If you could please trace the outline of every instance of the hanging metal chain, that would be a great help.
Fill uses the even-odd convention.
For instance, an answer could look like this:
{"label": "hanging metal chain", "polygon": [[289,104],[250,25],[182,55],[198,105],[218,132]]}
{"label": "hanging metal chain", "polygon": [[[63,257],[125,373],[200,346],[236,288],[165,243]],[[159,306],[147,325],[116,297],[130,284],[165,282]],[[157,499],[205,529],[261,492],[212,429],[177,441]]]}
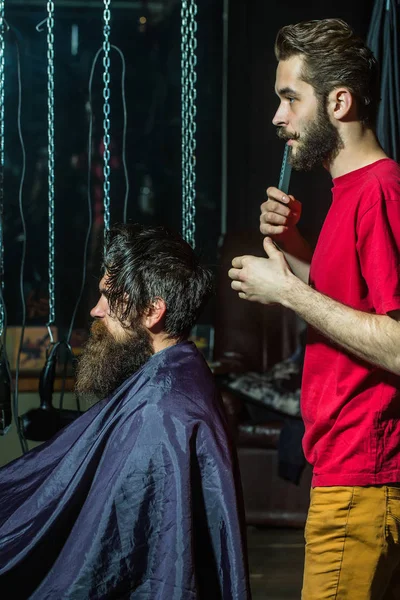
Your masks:
{"label": "hanging metal chain", "polygon": [[49,283],[49,319],[47,325],[51,343],[54,343],[50,326],[54,323],[55,319],[55,252],[54,247],[55,243],[54,226],[54,194],[54,153],[54,66],[54,2],[51,0],[47,4],[48,17],[47,20],[47,48],[48,68],[47,72],[48,76],[48,210],[49,228],[48,232],[49,236],[49,263],[48,267]]}
{"label": "hanging metal chain", "polygon": [[103,93],[104,102],[103,107],[104,122],[103,120],[104,134],[103,145],[104,143],[103,168],[104,180],[103,184],[104,198],[103,196],[104,216],[104,234],[110,229],[110,116],[110,75],[109,71],[110,65],[110,43],[109,39],[110,33],[110,20],[111,16],[110,9],[110,0],[104,0],[104,10],[103,14],[104,26],[103,31],[104,35],[103,46],[103,68],[104,66],[103,79],[104,84]]}
{"label": "hanging metal chain", "polygon": [[197,95],[196,88],[197,76],[196,71],[197,59],[196,55],[197,43],[196,35],[197,31],[196,17],[197,13],[196,0],[182,0],[181,11],[181,105],[182,131],[182,236],[194,249],[195,245],[195,210],[196,188],[196,99]]}
{"label": "hanging metal chain", "polygon": [[188,186],[188,147],[186,138],[188,118],[187,106],[188,88],[188,34],[187,3],[183,0],[181,7],[181,130],[181,158],[182,164],[181,168],[182,184],[182,235],[186,240],[186,229]]}
{"label": "hanging metal chain", "polygon": [[4,9],[4,0],[0,0],[0,281],[1,289],[0,314],[0,338],[2,338],[5,324],[5,316],[3,292],[4,288],[4,170],[5,162],[4,139],[4,123],[5,113],[4,109],[5,89],[5,47],[4,36],[6,28]]}

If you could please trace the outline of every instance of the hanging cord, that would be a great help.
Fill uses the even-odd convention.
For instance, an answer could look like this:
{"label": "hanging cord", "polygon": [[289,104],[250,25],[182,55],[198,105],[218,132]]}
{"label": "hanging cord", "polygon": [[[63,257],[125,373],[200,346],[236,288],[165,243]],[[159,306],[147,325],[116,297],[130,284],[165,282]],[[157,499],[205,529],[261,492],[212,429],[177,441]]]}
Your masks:
{"label": "hanging cord", "polygon": [[[87,192],[88,225],[84,247],[83,269],[81,286],[78,298],[74,308],[66,341],[67,346],[70,350],[70,356],[75,359],[70,344],[73,328],[78,308],[82,298],[86,282],[87,270],[87,258],[93,219],[92,209],[91,188],[92,152],[93,128],[92,95],[92,88],[95,69],[98,60],[103,50],[102,46],[97,52],[93,60],[90,74],[88,87],[89,123],[88,143]],[[129,181],[126,160],[127,111],[126,106],[125,78],[126,76],[126,62],[123,52],[115,45],[109,46],[119,53],[121,60],[122,67],[121,82],[121,91],[124,120],[122,138],[122,161],[124,166],[125,186],[124,215],[124,222],[126,222],[127,204],[129,193]],[[65,391],[66,373],[68,357],[64,367],[60,400],[60,409],[62,409]],[[77,396],[77,408],[80,410],[79,400]]]}
{"label": "hanging cord", "polygon": [[[41,27],[47,21],[48,32],[47,36],[48,52],[48,160],[48,172],[49,224],[49,320],[47,324],[51,345],[53,342],[51,326],[55,319],[54,284],[54,38],[53,34],[54,22],[54,3],[50,0],[47,5],[48,17],[36,26],[37,31],[42,31]],[[19,204],[23,233],[23,245],[20,272],[20,291],[22,307],[22,323],[19,347],[16,364],[15,386],[13,407],[14,417],[23,454],[28,451],[27,443],[22,431],[18,416],[19,412],[19,379],[20,361],[26,325],[26,304],[23,286],[26,251],[26,225],[23,211],[22,194],[26,168],[26,153],[22,135],[21,120],[22,89],[20,55],[18,43],[16,41],[18,72],[19,93],[18,100],[18,130],[22,151],[22,169],[19,193]]]}
{"label": "hanging cord", "polygon": [[13,398],[13,410],[15,425],[23,454],[28,451],[27,443],[22,431],[19,420],[19,378],[20,362],[26,323],[26,305],[24,291],[24,273],[26,253],[26,245],[27,233],[25,219],[23,209],[23,188],[25,179],[26,167],[26,154],[22,131],[21,120],[22,96],[21,65],[19,46],[16,38],[15,43],[17,54],[18,93],[17,129],[21,147],[22,161],[18,200],[22,229],[22,251],[20,269],[20,291],[22,315],[22,320],[20,340],[16,363],[15,382]]}
{"label": "hanging cord", "polygon": [[0,434],[5,435],[10,427],[12,419],[11,403],[12,387],[12,380],[7,353],[6,343],[7,327],[7,313],[4,298],[4,221],[3,217],[4,213],[4,167],[5,163],[4,138],[4,128],[5,112],[4,108],[5,90],[5,33],[9,29],[4,16],[4,0],[0,0],[0,362],[2,394],[2,398],[0,398]]}
{"label": "hanging cord", "polygon": [[[100,48],[95,55],[92,65],[89,80],[88,91],[89,119],[88,150],[87,189],[87,201],[89,220],[84,249],[83,273],[80,291],[73,313],[67,337],[67,343],[70,343],[73,327],[75,321],[76,315],[83,293],[86,281],[87,260],[88,248],[92,224],[91,178],[92,156],[93,124],[92,99],[92,88],[95,69],[98,59],[104,48]],[[122,139],[122,160],[124,168],[125,184],[124,215],[124,223],[126,219],[127,204],[129,193],[129,181],[126,160],[127,115],[125,86],[126,64],[124,56],[121,50],[115,45],[109,46],[120,54],[122,66],[121,83],[121,89],[124,121]]]}
{"label": "hanging cord", "polygon": [[122,160],[124,172],[125,182],[125,196],[124,200],[123,223],[127,223],[127,213],[129,193],[129,180],[126,159],[126,145],[127,123],[127,117],[126,98],[125,89],[126,67],[125,59],[123,54],[121,50],[115,45],[111,45],[111,48],[118,52],[120,56],[122,65],[121,76],[121,89],[123,112],[124,122],[123,126],[122,145]]}
{"label": "hanging cord", "polygon": [[182,0],[181,9],[181,106],[182,132],[182,237],[195,249],[195,209],[196,187],[196,106],[196,84],[197,78],[196,71],[197,59],[196,55],[197,41],[196,37],[197,27],[196,19],[197,7],[195,0]]}
{"label": "hanging cord", "polygon": [[[77,312],[83,293],[86,282],[87,268],[88,250],[93,221],[93,215],[91,193],[92,148],[93,130],[92,95],[92,83],[95,65],[98,57],[102,51],[101,48],[97,53],[92,65],[89,81],[89,96],[88,100],[89,116],[89,127],[87,153],[87,198],[88,224],[84,246],[84,250],[83,265],[81,287],[72,316],[66,342],[71,350],[72,361],[75,358],[70,345],[70,341]],[[59,409],[62,410],[64,401],[66,380],[67,374],[68,356],[65,361],[64,366]],[[77,407],[80,411],[79,397],[76,394]]]}
{"label": "hanging cord", "polygon": [[110,72],[109,74],[110,60],[109,56],[110,50],[110,43],[109,39],[110,33],[110,0],[104,0],[104,8],[103,17],[104,23],[103,32],[104,36],[103,47],[104,54],[103,59],[103,65],[104,69],[103,78],[104,85],[103,94],[104,101],[103,108],[103,117],[104,136],[103,140],[104,148],[104,154],[103,158],[104,164],[103,168],[104,178],[103,186],[104,194],[103,200],[104,210],[104,237],[110,228],[110,117]]}

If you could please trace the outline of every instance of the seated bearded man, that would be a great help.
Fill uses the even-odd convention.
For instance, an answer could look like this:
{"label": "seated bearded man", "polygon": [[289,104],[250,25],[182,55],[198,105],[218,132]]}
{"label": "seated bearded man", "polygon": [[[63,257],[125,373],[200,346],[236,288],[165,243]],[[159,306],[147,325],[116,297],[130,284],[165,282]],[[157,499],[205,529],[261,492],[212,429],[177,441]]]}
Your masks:
{"label": "seated bearded man", "polygon": [[187,338],[212,290],[212,275],[200,265],[192,249],[182,238],[161,227],[115,226],[108,235],[104,259],[104,274],[100,283],[100,299],[90,315],[95,319],[77,371],[77,393],[101,400],[48,442],[0,469],[0,583],[15,599],[136,599],[145,600],[250,599],[243,530],[241,492],[234,452],[230,443],[221,401],[209,368],[196,347]]}

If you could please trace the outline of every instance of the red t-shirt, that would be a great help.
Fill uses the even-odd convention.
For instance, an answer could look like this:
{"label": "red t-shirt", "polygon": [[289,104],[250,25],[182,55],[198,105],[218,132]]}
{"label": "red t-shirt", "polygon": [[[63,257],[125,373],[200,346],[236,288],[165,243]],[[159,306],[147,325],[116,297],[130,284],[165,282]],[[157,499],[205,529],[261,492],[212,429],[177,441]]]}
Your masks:
{"label": "red t-shirt", "polygon": [[[363,486],[400,482],[400,377],[378,368],[357,358],[333,343],[310,327],[303,372],[302,393],[302,414],[305,426],[303,445],[306,458],[314,467],[313,486],[356,485]],[[383,314],[400,309],[400,165],[389,159],[382,159],[372,164],[344,175],[333,180],[333,201],[323,226],[311,264],[310,283],[315,289],[347,306],[369,313]]]}

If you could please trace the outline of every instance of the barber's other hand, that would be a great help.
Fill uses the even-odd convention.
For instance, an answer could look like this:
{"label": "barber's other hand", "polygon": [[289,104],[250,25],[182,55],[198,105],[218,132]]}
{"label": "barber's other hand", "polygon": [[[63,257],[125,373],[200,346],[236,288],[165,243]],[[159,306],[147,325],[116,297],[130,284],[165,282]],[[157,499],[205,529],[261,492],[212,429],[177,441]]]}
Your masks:
{"label": "barber's other hand", "polygon": [[261,212],[260,219],[260,229],[261,233],[276,239],[283,238],[297,225],[301,215],[302,206],[300,202],[294,198],[294,196],[285,194],[275,187],[269,187],[266,192],[268,199],[260,207]]}
{"label": "barber's other hand", "polygon": [[236,257],[232,260],[232,267],[228,273],[229,278],[232,279],[231,286],[233,290],[237,291],[240,298],[265,304],[284,303],[285,298],[290,288],[291,281],[294,277],[286,260],[283,253],[279,250],[270,238],[266,237],[263,242],[263,247],[268,258],[262,258],[248,255]]}

